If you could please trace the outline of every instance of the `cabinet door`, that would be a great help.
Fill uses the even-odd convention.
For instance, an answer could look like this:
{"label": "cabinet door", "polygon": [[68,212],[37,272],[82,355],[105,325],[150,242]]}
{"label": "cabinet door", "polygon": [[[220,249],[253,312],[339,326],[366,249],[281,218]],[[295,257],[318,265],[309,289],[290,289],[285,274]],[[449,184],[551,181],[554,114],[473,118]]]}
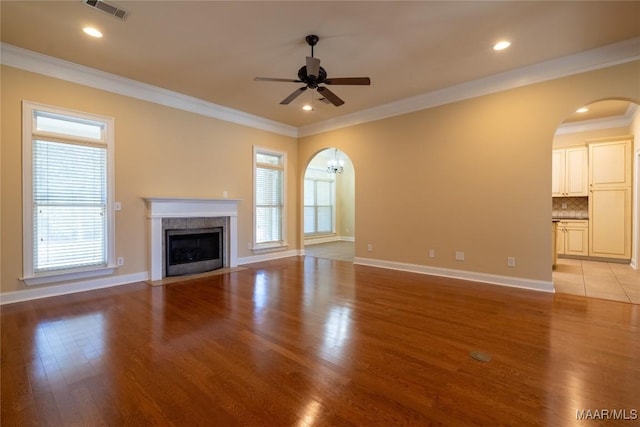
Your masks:
{"label": "cabinet door", "polygon": [[575,255],[588,256],[588,228],[584,227],[575,228],[571,227],[567,227],[565,235],[565,246],[564,250],[566,255]]}
{"label": "cabinet door", "polygon": [[560,224],[558,224],[556,232],[556,253],[560,255],[564,255],[565,253],[565,239],[566,231],[565,227]]}
{"label": "cabinet door", "polygon": [[631,142],[629,139],[616,141],[596,143],[589,144],[589,181],[591,189],[622,187],[631,187],[631,168],[632,162],[631,155]]}
{"label": "cabinet door", "polygon": [[627,188],[596,189],[590,192],[590,202],[589,221],[591,225],[589,240],[589,255],[594,256],[624,259],[629,259],[631,255],[631,210],[630,205],[631,189]]}
{"label": "cabinet door", "polygon": [[575,148],[567,149],[565,153],[565,196],[572,197],[588,196],[588,151],[587,147]]}
{"label": "cabinet door", "polygon": [[564,196],[565,188],[565,150],[564,149],[560,150],[552,150],[552,197],[560,197]]}

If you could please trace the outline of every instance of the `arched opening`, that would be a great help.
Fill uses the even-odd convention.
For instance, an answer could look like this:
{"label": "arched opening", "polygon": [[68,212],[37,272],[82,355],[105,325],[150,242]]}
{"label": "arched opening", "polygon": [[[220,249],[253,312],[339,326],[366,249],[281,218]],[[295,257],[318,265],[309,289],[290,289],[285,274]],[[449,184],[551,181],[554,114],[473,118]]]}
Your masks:
{"label": "arched opening", "polygon": [[552,216],[555,226],[553,283],[557,292],[640,304],[640,273],[637,269],[640,237],[639,223],[638,160],[640,153],[637,142],[640,137],[640,109],[634,101],[621,99],[605,99],[583,106],[567,117],[554,135],[552,162]]}
{"label": "arched opening", "polygon": [[303,207],[302,212],[305,254],[315,257],[346,261],[353,261],[355,236],[355,174],[353,163],[345,153],[336,148],[328,148],[318,152],[309,162],[305,171],[303,181]]}

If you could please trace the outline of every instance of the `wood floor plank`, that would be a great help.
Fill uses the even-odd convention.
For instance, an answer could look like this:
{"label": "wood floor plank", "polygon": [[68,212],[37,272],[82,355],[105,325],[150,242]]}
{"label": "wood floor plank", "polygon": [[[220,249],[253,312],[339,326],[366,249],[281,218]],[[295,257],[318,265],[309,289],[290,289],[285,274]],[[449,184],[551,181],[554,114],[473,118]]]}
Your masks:
{"label": "wood floor plank", "polygon": [[[3,426],[44,425],[225,425],[286,426],[411,425],[580,425],[575,412],[582,410],[640,410],[640,306],[569,295],[543,293],[354,265],[348,262],[308,257],[296,257],[249,265],[239,271],[153,287],[143,283],[1,306],[1,384],[0,421]],[[480,362],[469,356],[474,349],[490,354],[489,362]],[[607,425],[630,425],[628,420],[608,420]]]}

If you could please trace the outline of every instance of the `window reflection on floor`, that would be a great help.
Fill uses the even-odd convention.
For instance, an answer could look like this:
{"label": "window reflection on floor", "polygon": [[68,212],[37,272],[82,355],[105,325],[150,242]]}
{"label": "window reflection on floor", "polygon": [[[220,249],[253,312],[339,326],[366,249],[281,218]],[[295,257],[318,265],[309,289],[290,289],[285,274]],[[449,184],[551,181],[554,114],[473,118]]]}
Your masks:
{"label": "window reflection on floor", "polygon": [[48,381],[64,380],[68,383],[72,382],[74,378],[89,375],[103,356],[106,349],[105,336],[106,325],[103,313],[93,313],[58,320],[41,322],[34,331],[33,373],[35,378],[42,376]]}
{"label": "window reflection on floor", "polygon": [[258,272],[255,277],[253,293],[253,300],[254,318],[256,322],[261,323],[264,319],[266,312],[266,308],[269,298],[269,293],[268,276],[263,272]]}
{"label": "window reflection on floor", "polygon": [[327,354],[331,354],[337,357],[341,356],[343,352],[345,344],[350,335],[351,329],[351,308],[346,306],[333,306],[330,310],[325,325],[325,330],[323,344],[323,352]]}

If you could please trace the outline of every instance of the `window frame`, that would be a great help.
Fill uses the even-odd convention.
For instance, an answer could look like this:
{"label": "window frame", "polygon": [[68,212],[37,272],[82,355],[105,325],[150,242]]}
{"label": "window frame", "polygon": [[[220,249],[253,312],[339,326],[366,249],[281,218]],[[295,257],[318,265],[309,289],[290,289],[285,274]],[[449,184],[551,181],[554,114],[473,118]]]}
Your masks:
{"label": "window frame", "polygon": [[[23,239],[23,275],[21,279],[29,286],[81,279],[112,274],[116,270],[114,197],[115,193],[114,156],[114,118],[26,101],[22,101],[22,155]],[[106,148],[106,203],[106,265],[63,269],[40,272],[34,272],[34,220],[33,199],[34,195],[33,184],[34,179],[33,158],[33,143],[37,139],[65,143],[85,143]],[[80,121],[98,122],[104,124],[100,140],[69,135],[54,132],[40,131],[36,128],[36,112],[72,117]]]}
{"label": "window frame", "polygon": [[[286,215],[287,209],[287,153],[285,152],[269,148],[254,146],[253,149],[253,214],[252,243],[250,249],[255,252],[277,250],[288,246],[287,239]],[[257,169],[260,167],[275,170],[280,170],[282,174],[282,194],[280,224],[280,232],[281,240],[269,242],[257,242]],[[271,156],[276,156],[280,158],[280,164],[276,165],[265,163],[260,163],[257,159],[260,154]]]}

